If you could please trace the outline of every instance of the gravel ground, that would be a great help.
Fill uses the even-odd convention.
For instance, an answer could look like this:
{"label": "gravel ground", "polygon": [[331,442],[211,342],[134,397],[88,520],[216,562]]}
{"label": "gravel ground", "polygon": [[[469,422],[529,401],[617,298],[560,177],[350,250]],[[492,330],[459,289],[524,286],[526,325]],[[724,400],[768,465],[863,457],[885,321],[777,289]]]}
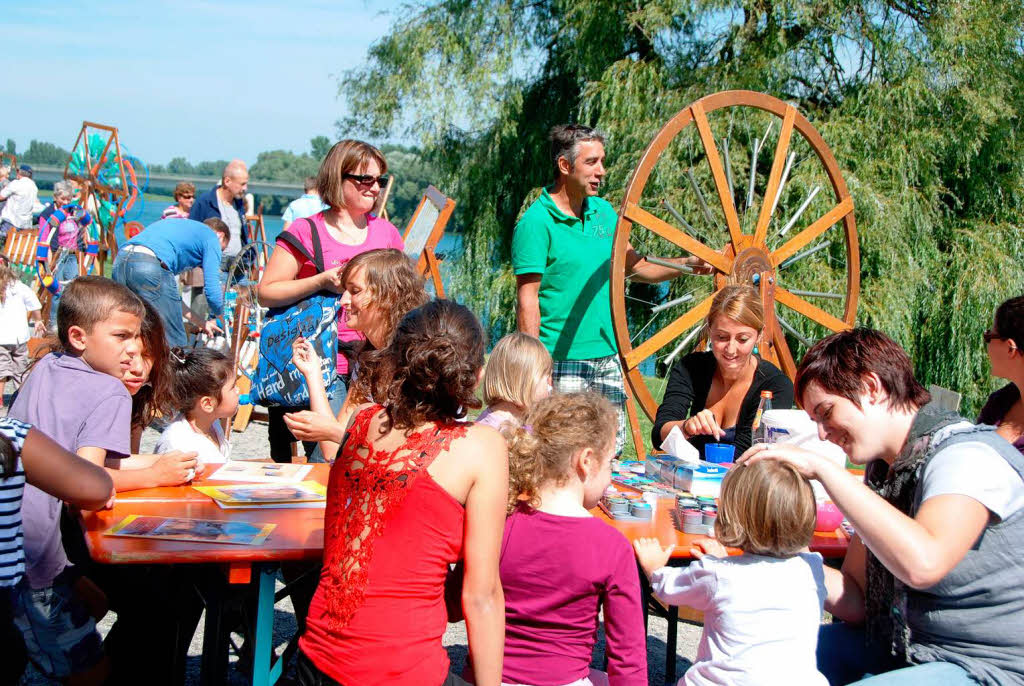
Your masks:
{"label": "gravel ground", "polygon": [[[647,638],[647,649],[649,664],[649,683],[658,685],[665,683],[665,668],[667,620],[652,616],[649,622]],[[245,432],[233,432],[232,437],[233,455],[240,457],[255,457],[267,453],[267,429],[265,424],[252,422]],[[676,655],[677,677],[682,675],[695,657],[701,628],[680,622]],[[464,622],[449,625],[443,640],[455,670],[461,670],[467,656],[467,640]],[[287,598],[277,604],[274,631],[275,643],[279,654],[296,629],[291,600]],[[201,621],[191,644],[186,669],[186,684],[199,685],[199,670],[203,636],[203,622]],[[30,665],[22,683],[34,686],[57,684],[38,673]],[[159,434],[155,429],[147,429],[143,436],[142,447],[143,454],[154,447]],[[231,656],[228,684],[246,684],[243,672],[234,668],[235,657]],[[601,630],[594,655],[593,666],[600,667],[604,660],[604,636]],[[115,613],[109,613],[99,624],[100,633],[105,636],[116,618]],[[4,402],[6,408],[10,396],[5,393]],[[0,414],[6,414],[6,410],[0,410]]]}

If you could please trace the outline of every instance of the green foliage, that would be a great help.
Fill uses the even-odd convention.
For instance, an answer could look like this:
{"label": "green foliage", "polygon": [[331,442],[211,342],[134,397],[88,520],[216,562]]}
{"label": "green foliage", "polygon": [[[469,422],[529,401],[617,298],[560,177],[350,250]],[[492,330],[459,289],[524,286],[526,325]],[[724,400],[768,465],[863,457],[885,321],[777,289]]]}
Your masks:
{"label": "green foliage", "polygon": [[[459,262],[453,290],[489,319],[497,335],[514,326],[514,281],[509,268],[510,238],[525,197],[551,178],[545,136],[551,125],[572,121],[596,125],[609,133],[606,198],[619,202],[630,174],[655,132],[683,106],[717,90],[741,88],[764,92],[797,104],[833,150],[855,201],[861,258],[861,303],[857,321],[887,331],[908,348],[922,380],[961,391],[969,415],[993,387],[980,337],[999,301],[1024,292],[1021,225],[1024,221],[1024,148],[1020,123],[1024,94],[1024,3],[1014,1],[791,0],[769,3],[758,0],[477,0],[422,0],[405,7],[387,35],[372,46],[367,64],[342,76],[339,90],[362,107],[343,126],[379,136],[400,134],[417,138],[442,175],[445,190],[458,201],[456,217],[463,231],[467,258]],[[684,185],[681,167],[657,179],[666,190]]]}
{"label": "green foliage", "polygon": [[[19,154],[19,163],[25,163],[43,165],[63,166],[68,160],[70,156],[70,152],[54,144],[35,140],[31,140],[27,150]],[[14,141],[8,141],[8,151],[13,152],[11,144]]]}

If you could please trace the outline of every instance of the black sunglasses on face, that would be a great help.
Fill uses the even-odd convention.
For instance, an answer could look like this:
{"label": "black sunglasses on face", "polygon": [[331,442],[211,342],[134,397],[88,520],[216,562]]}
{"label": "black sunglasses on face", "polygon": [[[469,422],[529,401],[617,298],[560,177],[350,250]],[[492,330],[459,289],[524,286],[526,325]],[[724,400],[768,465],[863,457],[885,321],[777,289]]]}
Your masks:
{"label": "black sunglasses on face", "polygon": [[362,174],[363,175],[358,174],[344,173],[342,178],[352,180],[360,185],[371,186],[376,182],[382,189],[386,186],[389,177],[386,175],[377,176]]}
{"label": "black sunglasses on face", "polygon": [[994,340],[1004,340],[1006,339],[995,332],[988,330],[983,333],[983,338],[985,343],[987,344]]}

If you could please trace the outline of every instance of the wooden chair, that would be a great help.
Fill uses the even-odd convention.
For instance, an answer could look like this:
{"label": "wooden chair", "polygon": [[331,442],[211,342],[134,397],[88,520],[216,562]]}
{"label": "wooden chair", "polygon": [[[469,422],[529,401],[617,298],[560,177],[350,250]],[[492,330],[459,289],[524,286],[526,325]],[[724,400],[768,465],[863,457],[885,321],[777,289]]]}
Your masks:
{"label": "wooden chair", "polygon": [[439,268],[440,260],[434,252],[443,235],[456,203],[431,185],[426,191],[403,234],[406,254],[416,261],[417,270],[433,281],[436,297],[444,299],[445,295]]}

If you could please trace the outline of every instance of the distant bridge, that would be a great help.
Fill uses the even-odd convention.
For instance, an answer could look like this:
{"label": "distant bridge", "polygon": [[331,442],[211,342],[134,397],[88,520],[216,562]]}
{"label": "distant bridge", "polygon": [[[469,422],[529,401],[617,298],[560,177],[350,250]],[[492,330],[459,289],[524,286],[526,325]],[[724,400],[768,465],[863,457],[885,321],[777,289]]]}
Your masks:
{"label": "distant bridge", "polygon": [[[189,182],[195,185],[198,193],[202,193],[220,182],[222,178],[213,176],[182,176],[167,174],[158,174],[150,173],[148,192],[153,192],[157,189],[166,190],[169,195],[179,182]],[[293,197],[300,197],[304,191],[302,184],[249,179],[248,192],[258,195],[275,195]],[[38,182],[52,183],[64,178],[64,166],[33,165],[34,179]]]}

